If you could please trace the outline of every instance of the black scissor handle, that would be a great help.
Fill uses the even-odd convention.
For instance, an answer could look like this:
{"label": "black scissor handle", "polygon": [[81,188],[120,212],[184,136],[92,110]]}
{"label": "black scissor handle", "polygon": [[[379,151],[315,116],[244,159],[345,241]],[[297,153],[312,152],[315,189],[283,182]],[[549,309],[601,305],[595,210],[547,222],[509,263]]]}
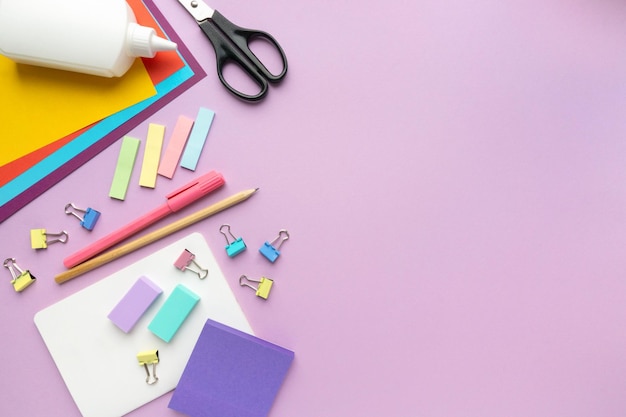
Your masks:
{"label": "black scissor handle", "polygon": [[[261,72],[265,78],[271,82],[279,82],[286,74],[288,66],[286,56],[282,48],[276,40],[268,33],[263,31],[247,29],[236,25],[231,22],[215,9],[212,18],[213,21],[218,27],[244,54]],[[262,62],[256,56],[249,47],[249,42],[255,39],[262,39],[272,44],[281,57],[282,63],[282,71],[278,74],[272,74]]]}
{"label": "black scissor handle", "polygon": [[[223,85],[233,94],[246,101],[257,101],[261,99],[267,94],[268,82],[278,82],[284,77],[287,71],[287,61],[283,50],[274,38],[265,32],[246,29],[235,25],[218,12],[214,10],[212,18],[199,22],[201,28],[213,45],[216,55],[218,77]],[[271,43],[280,55],[283,65],[282,71],[278,74],[272,74],[250,49],[248,43],[255,38],[261,38]],[[260,91],[253,95],[246,94],[236,89],[227,82],[223,74],[224,66],[230,62],[234,62],[259,86]]]}
{"label": "black scissor handle", "polygon": [[[231,93],[244,100],[252,102],[259,101],[267,94],[268,88],[268,82],[263,76],[259,69],[250,62],[243,53],[236,48],[225,38],[223,33],[220,31],[212,20],[206,20],[199,23],[200,28],[201,28],[213,45],[216,55],[217,72],[221,82]],[[253,95],[246,94],[238,90],[229,84],[222,73],[226,64],[232,61],[239,65],[244,72],[259,86],[260,91]]]}

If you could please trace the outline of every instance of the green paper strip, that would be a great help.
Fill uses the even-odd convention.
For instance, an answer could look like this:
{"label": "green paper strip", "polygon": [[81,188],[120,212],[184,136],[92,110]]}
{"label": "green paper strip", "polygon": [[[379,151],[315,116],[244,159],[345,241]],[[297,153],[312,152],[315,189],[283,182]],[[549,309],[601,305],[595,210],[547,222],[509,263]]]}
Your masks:
{"label": "green paper strip", "polygon": [[140,144],[140,140],[129,136],[125,136],[122,141],[122,145],[120,151],[114,175],[109,194],[110,197],[120,200],[124,200],[127,192],[136,158]]}

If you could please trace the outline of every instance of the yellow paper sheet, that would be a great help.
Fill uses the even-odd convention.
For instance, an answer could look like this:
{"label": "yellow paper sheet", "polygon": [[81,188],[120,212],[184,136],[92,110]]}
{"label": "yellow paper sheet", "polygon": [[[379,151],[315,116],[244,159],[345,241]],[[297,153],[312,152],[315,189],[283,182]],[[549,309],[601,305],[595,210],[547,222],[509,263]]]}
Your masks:
{"label": "yellow paper sheet", "polygon": [[140,58],[133,65],[124,76],[117,78],[107,78],[21,64],[17,64],[5,57],[0,56],[0,166],[47,145],[92,123],[100,120],[156,94],[155,88]]}

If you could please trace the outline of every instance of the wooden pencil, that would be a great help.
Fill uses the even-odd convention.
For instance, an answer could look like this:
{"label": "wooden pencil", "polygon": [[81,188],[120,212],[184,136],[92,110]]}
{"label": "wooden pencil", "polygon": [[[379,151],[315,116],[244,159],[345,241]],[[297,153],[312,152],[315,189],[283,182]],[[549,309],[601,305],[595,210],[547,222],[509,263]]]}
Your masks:
{"label": "wooden pencil", "polygon": [[55,282],[61,284],[79,276],[98,267],[110,262],[181,230],[211,216],[246,200],[252,196],[259,188],[242,191],[220,201],[148,234],[102,254],[59,274],[55,278]]}

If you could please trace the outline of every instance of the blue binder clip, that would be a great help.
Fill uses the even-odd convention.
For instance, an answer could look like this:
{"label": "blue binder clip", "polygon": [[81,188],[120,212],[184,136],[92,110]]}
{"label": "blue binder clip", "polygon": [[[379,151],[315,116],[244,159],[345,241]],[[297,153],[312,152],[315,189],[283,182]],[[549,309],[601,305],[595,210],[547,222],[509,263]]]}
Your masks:
{"label": "blue binder clip", "polygon": [[[101,214],[101,213],[91,208],[84,210],[77,207],[72,203],[68,203],[65,207],[65,213],[69,215],[73,215],[80,220],[80,225],[89,231],[93,230],[93,229]],[[77,212],[81,212],[84,213],[84,216],[77,215]]]}
{"label": "blue binder clip", "polygon": [[[258,251],[272,263],[277,259],[280,254],[279,249],[283,242],[289,239],[289,234],[287,230],[281,229],[278,235],[275,239],[270,242],[265,242],[263,246]],[[278,244],[275,243],[278,242]]]}
{"label": "blue binder clip", "polygon": [[[225,248],[228,256],[232,258],[246,249],[246,245],[242,238],[235,238],[235,237],[230,230],[230,224],[223,224],[219,230],[221,234],[223,234],[226,239],[227,245]],[[232,243],[230,242],[228,234],[233,239]],[[227,230],[228,236],[223,230],[223,228]]]}

